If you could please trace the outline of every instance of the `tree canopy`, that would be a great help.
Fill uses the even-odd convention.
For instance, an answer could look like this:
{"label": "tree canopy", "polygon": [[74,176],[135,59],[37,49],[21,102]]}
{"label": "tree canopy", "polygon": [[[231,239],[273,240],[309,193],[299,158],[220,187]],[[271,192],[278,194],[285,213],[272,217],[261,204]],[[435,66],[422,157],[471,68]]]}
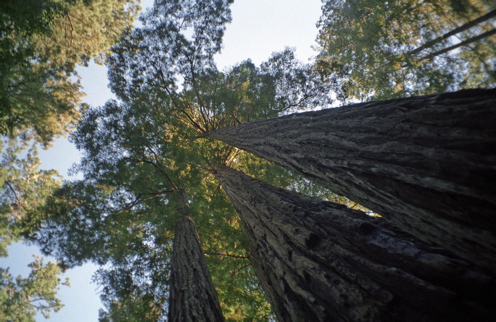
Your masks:
{"label": "tree canopy", "polygon": [[[387,2],[371,0],[350,1],[346,0],[324,1],[323,14],[319,22],[320,31],[319,42],[322,48],[317,64],[323,73],[338,73],[341,77],[343,91],[348,98],[361,100],[373,98],[380,99],[444,92],[463,88],[484,87],[490,88],[495,85],[495,58],[496,44],[494,37],[490,37],[494,32],[494,17],[496,13],[492,1],[401,1]],[[465,43],[463,47],[453,46],[458,43]]]}
{"label": "tree canopy", "polygon": [[[407,1],[393,4],[374,3],[327,2],[321,24],[321,43],[325,50],[315,65],[297,62],[292,48],[276,53],[258,67],[248,59],[220,72],[213,58],[220,52],[226,25],[231,19],[230,0],[156,0],[153,8],[140,17],[141,27],[127,28],[135,12],[134,1],[71,1],[64,7],[54,0],[52,9],[36,13],[51,21],[46,25],[26,27],[26,56],[11,66],[36,69],[73,88],[72,95],[55,95],[47,79],[35,84],[29,93],[51,94],[47,98],[69,100],[56,105],[72,113],[67,123],[59,112],[52,115],[65,131],[68,123],[78,126],[69,138],[84,155],[75,169],[83,178],[62,183],[56,180],[55,173],[37,171],[33,149],[26,162],[16,159],[13,148],[9,148],[1,177],[4,182],[2,228],[10,239],[17,240],[22,236],[39,245],[44,253],[54,256],[64,270],[90,261],[103,266],[93,278],[101,287],[101,297],[106,309],[100,312],[100,321],[137,320],[157,321],[165,318],[170,309],[172,270],[181,229],[176,224],[185,216],[181,209],[187,206],[188,216],[195,222],[201,248],[197,258],[205,257],[224,317],[228,320],[270,320],[270,307],[252,266],[255,242],[243,234],[241,220],[216,177],[216,171],[226,165],[273,185],[323,199],[339,200],[349,206],[354,204],[270,162],[208,137],[214,130],[304,110],[332,107],[334,97],[340,100],[356,98],[385,97],[451,89],[489,81],[493,58],[489,44],[471,52],[436,54],[451,43],[437,37],[488,13],[488,6],[457,11],[457,21],[453,22],[441,11],[454,4]],[[97,107],[76,109],[80,86],[67,78],[77,64],[84,64],[100,53],[109,70],[110,87],[117,98]],[[15,110],[9,100],[4,133],[21,139],[35,137],[44,144],[61,132],[37,119],[11,118]],[[429,49],[435,63],[405,57],[423,52]],[[11,80],[24,86],[24,68],[18,75],[6,69]],[[299,228],[294,226],[285,238],[299,238]],[[53,47],[40,40],[56,32]],[[12,21],[25,14],[10,7]],[[410,276],[391,269],[392,275],[411,281]],[[439,24],[427,15],[430,10],[443,19]],[[485,27],[477,23],[477,31],[485,32]],[[333,31],[341,24],[342,29],[339,35]],[[311,238],[303,244],[313,248]],[[103,50],[110,44],[115,44],[110,51]],[[350,276],[359,271],[350,268]],[[397,26],[411,26],[402,30]]]}
{"label": "tree canopy", "polygon": [[[128,31],[114,48],[108,62],[111,86],[120,101],[108,101],[104,106],[87,110],[72,138],[78,148],[86,152],[78,168],[84,175],[84,180],[65,184],[44,209],[50,216],[33,238],[39,242],[45,252],[56,256],[64,266],[70,267],[91,260],[101,264],[111,262],[114,268],[109,271],[102,270],[96,279],[104,285],[103,298],[107,304],[108,313],[102,313],[102,319],[128,310],[131,302],[142,303],[136,299],[150,299],[160,307],[160,314],[166,314],[163,300],[167,295],[169,257],[174,233],[175,201],[169,197],[177,184],[186,187],[192,210],[226,317],[231,319],[268,317],[268,306],[250,268],[237,216],[212,175],[212,164],[235,163],[250,173],[256,173],[289,186],[288,174],[268,164],[221,144],[200,138],[201,134],[211,129],[275,115],[282,112],[329,102],[326,93],[333,83],[321,84],[319,74],[310,66],[297,62],[291,49],[276,54],[259,67],[247,60],[223,72],[217,71],[212,57],[219,50],[225,22],[230,20],[229,8],[217,1],[207,2],[203,1],[187,3],[158,2],[154,8],[141,18],[143,27]],[[140,277],[139,272],[157,272],[161,266],[163,274]],[[150,289],[148,285],[155,285],[161,289]]]}
{"label": "tree canopy", "polygon": [[[75,68],[87,64],[93,58],[101,64],[112,45],[116,43],[122,32],[130,27],[138,10],[137,1],[117,0],[113,1],[75,0],[66,1],[52,0],[8,0],[0,2],[0,126],[2,159],[0,163],[0,256],[7,256],[7,248],[11,243],[26,239],[46,219],[46,213],[41,210],[49,196],[63,185],[57,171],[39,170],[40,161],[37,155],[37,145],[41,144],[45,149],[56,138],[70,133],[86,107],[82,102],[83,93]],[[14,278],[2,268],[2,279],[6,292],[1,305],[16,308],[1,319],[32,319],[36,311],[46,314],[52,309],[56,311],[62,307],[55,294],[62,268],[56,263],[43,264],[41,258],[31,265],[32,273],[28,279]],[[33,301],[47,301],[39,305]]]}
{"label": "tree canopy", "polygon": [[[2,308],[0,311],[0,318],[5,321],[35,321],[34,317],[37,313],[41,313],[45,318],[49,318],[51,311],[56,312],[60,310],[63,306],[60,299],[56,298],[56,293],[59,288],[60,280],[58,276],[61,272],[60,267],[55,263],[50,262],[44,265],[42,258],[35,258],[35,261],[28,265],[32,270],[27,278],[23,278],[20,275],[15,278],[9,273],[9,269],[0,268],[0,305]],[[67,280],[63,284],[69,287],[69,281]]]}
{"label": "tree canopy", "polygon": [[0,65],[0,134],[27,139],[35,139],[46,146],[55,138],[68,133],[73,129],[82,109],[80,105],[83,94],[78,79],[70,76],[75,74],[76,65],[86,65],[94,57],[100,64],[111,46],[116,43],[122,31],[130,27],[139,8],[136,0],[113,0],[109,1],[93,0],[88,1],[76,0],[65,1],[51,0],[5,0],[0,5],[0,54],[2,58]]}

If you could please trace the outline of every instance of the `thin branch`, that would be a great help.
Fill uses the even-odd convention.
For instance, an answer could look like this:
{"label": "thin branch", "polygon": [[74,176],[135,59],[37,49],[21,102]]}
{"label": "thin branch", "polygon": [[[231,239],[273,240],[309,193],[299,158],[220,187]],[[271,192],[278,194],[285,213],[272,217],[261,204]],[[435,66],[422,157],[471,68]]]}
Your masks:
{"label": "thin branch", "polygon": [[205,252],[205,254],[219,256],[225,256],[234,258],[243,259],[248,259],[248,256],[234,255],[230,254],[226,254],[211,252]]}
{"label": "thin branch", "polygon": [[467,45],[471,43],[487,37],[491,35],[496,34],[496,29],[492,29],[492,30],[486,32],[479,35],[475,37],[470,38],[464,41],[454,45],[430,54],[418,60],[421,61],[428,60],[457,48],[463,46]]}
{"label": "thin branch", "polygon": [[184,55],[186,56],[190,66],[191,78],[192,83],[194,91],[199,103],[199,111],[205,125],[205,130],[208,131],[209,129],[209,123],[207,114],[205,109],[205,104],[202,100],[201,95],[198,88],[198,84],[196,80],[196,74],[194,70],[194,60],[188,56]]}
{"label": "thin branch", "polygon": [[438,37],[411,51],[406,54],[408,55],[412,55],[416,54],[425,49],[435,44],[440,42],[445,39],[468,29],[474,26],[491,18],[496,16],[496,9],[484,15],[459,27],[454,29],[451,31]]}
{"label": "thin branch", "polygon": [[5,181],[5,183],[14,195],[14,196],[17,201],[17,203],[21,204],[22,202],[22,198],[19,197],[16,191],[12,185],[9,181]]}
{"label": "thin branch", "polygon": [[194,120],[181,106],[185,104],[182,104],[175,99],[175,97],[170,90],[167,85],[168,81],[167,83],[164,73],[163,75],[163,71],[154,64],[154,68],[158,73],[161,79],[165,86],[162,86],[162,87],[172,101],[173,104],[180,113],[184,114],[189,122],[190,123],[186,122],[181,118],[178,119],[184,124],[189,125],[191,125],[197,130],[202,133],[206,131],[196,122]]}
{"label": "thin branch", "polygon": [[147,146],[149,150],[153,153],[154,158],[157,163],[156,165],[152,162],[151,162],[165,177],[170,184],[171,184],[175,191],[181,191],[181,190],[172,180],[168,174],[159,164],[161,164],[161,162],[157,153],[149,146]]}
{"label": "thin branch", "polygon": [[66,14],[68,15],[66,15],[68,19],[71,29],[71,38],[70,43],[72,46],[74,39],[74,37],[75,29],[72,22],[71,17],[69,13]]}
{"label": "thin branch", "polygon": [[250,266],[252,264],[246,264],[237,269],[233,271],[232,270],[232,275],[236,275],[242,270]]}

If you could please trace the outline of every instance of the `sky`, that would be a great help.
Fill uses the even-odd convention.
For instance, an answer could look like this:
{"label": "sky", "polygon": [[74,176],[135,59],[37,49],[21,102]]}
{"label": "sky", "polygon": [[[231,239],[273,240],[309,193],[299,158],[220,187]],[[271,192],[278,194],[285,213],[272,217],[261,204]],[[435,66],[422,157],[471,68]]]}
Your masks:
{"label": "sky", "polygon": [[[318,32],[316,25],[321,13],[321,0],[236,0],[232,6],[232,23],[228,25],[223,42],[223,50],[216,58],[216,63],[221,70],[249,58],[257,65],[268,59],[273,52],[282,51],[286,47],[296,48],[296,56],[305,63],[318,53],[313,49]],[[52,313],[49,321],[62,322],[89,322],[98,321],[98,310],[103,307],[99,299],[97,285],[91,282],[91,277],[98,266],[87,264],[64,273],[63,279],[69,276],[71,287],[61,286],[58,296],[66,306],[60,312]],[[87,95],[83,100],[91,106],[100,106],[113,96],[108,87],[106,68],[93,64],[86,68],[78,68],[84,89]],[[56,169],[67,179],[72,179],[68,175],[68,171],[74,163],[79,162],[80,152],[68,140],[58,140],[53,147],[39,153],[43,169]],[[27,264],[33,261],[32,255],[42,256],[35,247],[30,247],[19,243],[9,247],[9,258],[0,258],[0,267],[10,267],[10,273],[15,276],[20,275],[25,277],[30,273]],[[150,7],[154,0],[143,0],[142,7]],[[36,321],[46,320],[39,314]],[[45,262],[49,260],[46,256]]]}

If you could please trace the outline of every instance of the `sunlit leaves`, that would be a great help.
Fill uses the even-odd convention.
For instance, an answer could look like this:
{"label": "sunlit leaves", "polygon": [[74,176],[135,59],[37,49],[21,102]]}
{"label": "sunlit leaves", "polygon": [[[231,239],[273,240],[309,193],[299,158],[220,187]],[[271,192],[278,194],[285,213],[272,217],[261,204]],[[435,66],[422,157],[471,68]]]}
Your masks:
{"label": "sunlit leaves", "polygon": [[439,50],[494,28],[490,20],[458,33],[455,37],[441,37],[446,33],[479,17],[494,9],[490,1],[403,1],[387,2],[371,0],[353,1],[341,1],[325,1],[323,8],[324,12],[319,24],[321,29],[319,40],[323,50],[319,58],[318,68],[325,73],[337,73],[341,78],[344,95],[351,99],[366,100],[372,98],[381,99],[450,91],[461,88],[485,86],[490,87],[494,85],[495,45],[492,39],[488,38],[442,55],[437,55],[424,59]]}
{"label": "sunlit leaves", "polygon": [[[49,318],[51,311],[58,312],[63,306],[60,300],[56,297],[56,293],[59,288],[61,270],[57,263],[50,262],[44,265],[42,258],[35,258],[35,261],[28,265],[32,270],[27,278],[23,278],[20,275],[15,278],[10,274],[8,269],[0,268],[0,308],[0,320],[5,321],[35,321],[34,317],[37,313],[41,313],[45,318]],[[63,284],[69,287],[69,281],[67,280]]]}
{"label": "sunlit leaves", "polygon": [[76,65],[86,65],[90,59],[104,55],[119,38],[122,31],[130,26],[137,12],[136,0],[89,1],[25,0],[4,0],[0,6],[0,54],[2,58],[0,65],[0,134],[27,140],[34,139],[48,146],[53,139],[67,134],[72,130],[84,106],[80,106],[82,94],[79,80],[70,77],[75,71]]}
{"label": "sunlit leaves", "polygon": [[7,246],[13,242],[19,241],[21,237],[32,233],[42,221],[46,219],[46,214],[40,211],[38,207],[42,206],[50,195],[61,186],[61,181],[56,171],[50,170],[40,170],[39,167],[41,163],[37,155],[36,147],[31,148],[27,153],[25,157],[19,157],[18,152],[23,147],[12,143],[3,149],[2,161],[0,163],[0,181],[2,188],[0,191],[0,256],[7,256]]}

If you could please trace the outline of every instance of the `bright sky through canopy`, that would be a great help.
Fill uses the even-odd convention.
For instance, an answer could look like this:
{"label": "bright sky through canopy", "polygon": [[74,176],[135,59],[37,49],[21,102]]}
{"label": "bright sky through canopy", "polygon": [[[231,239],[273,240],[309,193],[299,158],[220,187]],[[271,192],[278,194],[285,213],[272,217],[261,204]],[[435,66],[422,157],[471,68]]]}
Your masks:
{"label": "bright sky through canopy", "polygon": [[[320,16],[321,1],[317,0],[236,0],[232,7],[233,21],[228,26],[224,37],[222,54],[215,59],[220,70],[250,58],[256,65],[269,58],[273,52],[282,51],[286,47],[295,47],[297,58],[306,63],[317,53],[311,49],[316,44],[315,40],[317,35],[316,23]],[[82,321],[98,321],[98,310],[102,306],[96,293],[97,284],[89,283],[96,266],[90,265],[70,270],[63,276],[71,278],[71,288],[62,286],[59,292],[59,296],[65,306],[60,312],[51,314],[51,321],[75,322]],[[82,77],[82,83],[87,96],[83,99],[91,106],[103,105],[107,99],[112,98],[112,94],[107,86],[106,68],[92,64],[87,68],[79,68],[78,72]],[[56,169],[67,178],[67,171],[73,163],[78,161],[79,153],[66,139],[55,142],[54,147],[46,151],[40,151],[40,157],[43,162],[43,169]],[[34,248],[16,244],[9,248],[9,258],[0,258],[0,267],[11,267],[9,272],[15,276],[21,274],[26,277],[29,271],[26,266],[32,259]],[[141,5],[145,8],[151,6],[152,0],[145,0]],[[41,321],[45,319],[39,314],[36,318]]]}

